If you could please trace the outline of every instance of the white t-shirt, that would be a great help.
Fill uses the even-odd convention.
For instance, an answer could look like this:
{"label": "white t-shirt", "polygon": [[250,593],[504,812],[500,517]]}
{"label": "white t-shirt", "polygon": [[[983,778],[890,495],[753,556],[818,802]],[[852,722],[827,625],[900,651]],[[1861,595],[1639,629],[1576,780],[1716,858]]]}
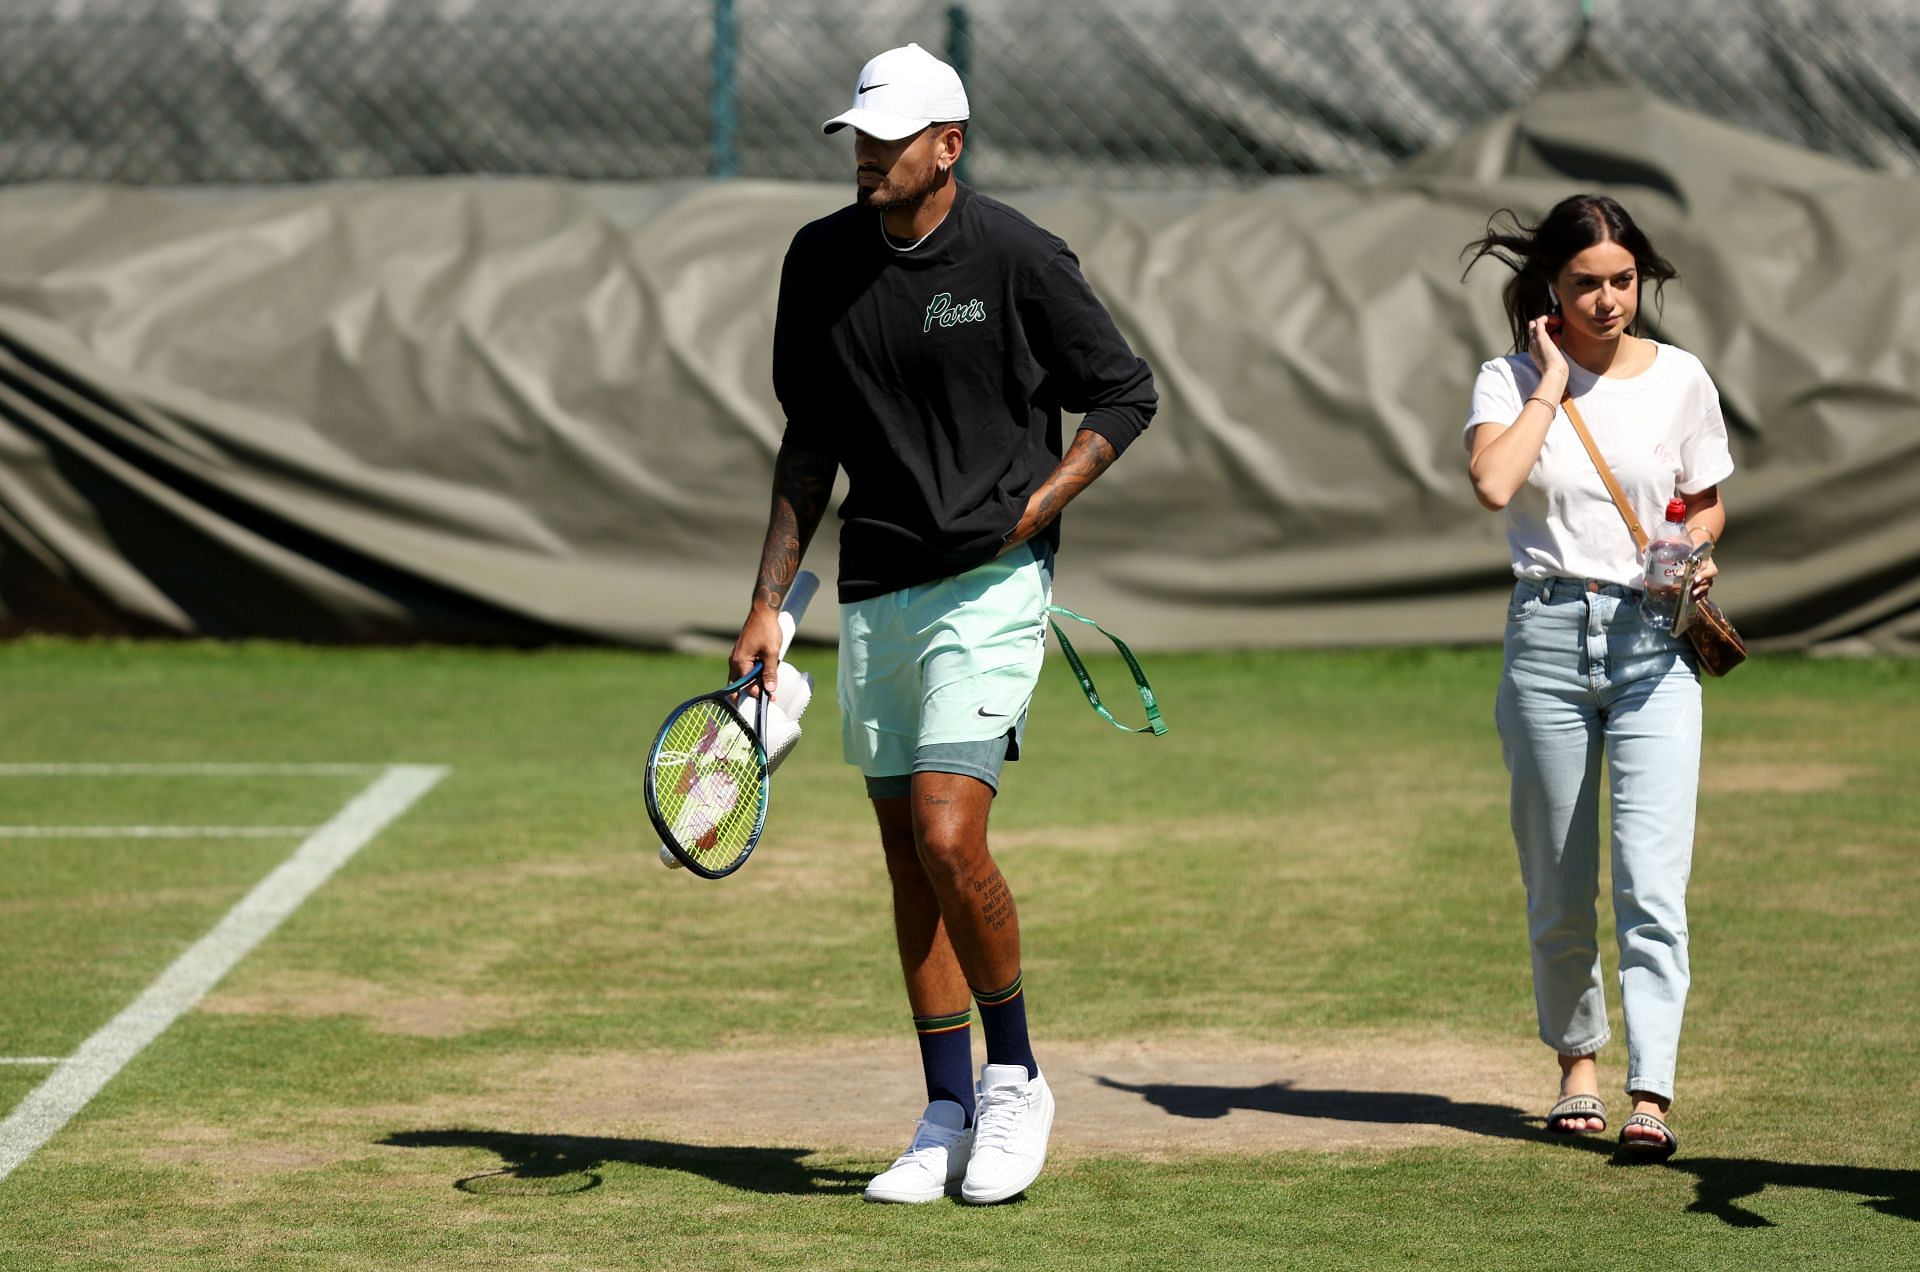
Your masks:
{"label": "white t-shirt", "polygon": [[[1656,359],[1644,372],[1629,378],[1599,377],[1570,361],[1569,388],[1597,445],[1648,534],[1657,535],[1669,500],[1677,493],[1695,494],[1719,483],[1734,471],[1717,392],[1700,360],[1681,349],[1656,342]],[[1630,533],[1564,410],[1557,407],[1538,460],[1505,510],[1513,570],[1517,578],[1535,580],[1556,576],[1606,581],[1639,587],[1643,568]],[[1465,437],[1469,451],[1477,424],[1511,425],[1541,379],[1529,355],[1516,354],[1484,362],[1476,379]]]}

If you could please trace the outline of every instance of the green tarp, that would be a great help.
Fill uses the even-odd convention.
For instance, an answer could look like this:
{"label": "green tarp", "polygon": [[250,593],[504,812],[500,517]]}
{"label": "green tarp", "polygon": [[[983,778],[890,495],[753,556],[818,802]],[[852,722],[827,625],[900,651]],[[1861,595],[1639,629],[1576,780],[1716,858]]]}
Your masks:
{"label": "green tarp", "polygon": [[[781,420],[769,386],[769,340],[780,261],[793,229],[850,198],[849,185],[699,183],[628,186],[456,180],[215,193],[37,185],[0,191],[0,616],[7,629],[285,637],[321,641],[606,641],[667,648],[732,636],[749,595]],[[1012,201],[1072,244],[1163,392],[1156,425],[1067,515],[1057,598],[1151,648],[1496,640],[1509,578],[1500,518],[1478,508],[1465,478],[1460,429],[1477,364],[1507,347],[1493,267],[1461,283],[1458,251],[1502,205],[1533,213],[1578,188],[1621,197],[1680,270],[1655,332],[1699,354],[1720,384],[1739,470],[1723,489],[1731,515],[1717,597],[1750,635],[1777,646],[1843,641],[1914,650],[1920,633],[1920,181],[1868,173],[1680,111],[1594,63],[1554,77],[1561,87],[1381,182],[1292,179],[1237,193],[1025,193]],[[832,575],[831,525],[808,563]],[[830,606],[806,630],[831,635]]]}

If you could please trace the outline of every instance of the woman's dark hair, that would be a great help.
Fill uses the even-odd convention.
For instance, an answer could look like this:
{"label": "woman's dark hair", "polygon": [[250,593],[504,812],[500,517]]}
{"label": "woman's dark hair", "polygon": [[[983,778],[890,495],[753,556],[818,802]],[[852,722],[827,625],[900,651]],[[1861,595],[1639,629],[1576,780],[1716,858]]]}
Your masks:
{"label": "woman's dark hair", "polygon": [[[1492,256],[1514,271],[1501,292],[1512,329],[1515,353],[1527,349],[1528,322],[1550,309],[1548,285],[1572,257],[1600,242],[1613,241],[1634,257],[1644,303],[1647,282],[1651,281],[1657,307],[1665,283],[1677,277],[1675,267],[1655,250],[1647,237],[1618,202],[1604,195],[1575,194],[1554,205],[1537,225],[1528,225],[1509,209],[1501,209],[1489,219],[1486,235],[1465,245],[1460,255],[1473,254],[1462,277],[1482,258]],[[1636,313],[1632,330],[1637,334],[1644,305]],[[1503,216],[1509,227],[1502,229]]]}

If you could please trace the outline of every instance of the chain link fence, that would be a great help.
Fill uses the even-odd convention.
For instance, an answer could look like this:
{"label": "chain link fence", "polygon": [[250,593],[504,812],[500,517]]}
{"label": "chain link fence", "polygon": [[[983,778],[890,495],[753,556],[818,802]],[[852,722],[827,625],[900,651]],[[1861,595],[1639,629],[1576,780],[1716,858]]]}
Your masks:
{"label": "chain link fence", "polygon": [[725,177],[843,180],[849,162],[845,140],[821,138],[818,121],[845,107],[856,71],[870,54],[914,39],[962,68],[974,105],[967,176],[990,189],[1069,184],[1139,189],[1234,184],[1293,174],[1376,174],[1524,101],[1583,36],[1668,99],[1737,124],[1895,173],[1920,172],[1920,0],[1349,0],[1336,4],[1201,0],[679,0],[11,0],[0,12],[0,181],[96,180],[137,184],[266,183],[465,174],[523,174],[595,180]]}

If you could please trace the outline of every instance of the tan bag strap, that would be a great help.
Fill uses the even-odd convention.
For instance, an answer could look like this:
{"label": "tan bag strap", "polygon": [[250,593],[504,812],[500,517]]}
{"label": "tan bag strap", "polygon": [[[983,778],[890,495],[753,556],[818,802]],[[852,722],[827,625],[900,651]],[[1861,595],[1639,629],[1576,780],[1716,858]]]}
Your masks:
{"label": "tan bag strap", "polygon": [[1613,475],[1585,424],[1569,390],[1563,392],[1561,403],[1604,483],[1617,509],[1625,520],[1639,552],[1645,553],[1648,537],[1631,508],[1624,492]]}

